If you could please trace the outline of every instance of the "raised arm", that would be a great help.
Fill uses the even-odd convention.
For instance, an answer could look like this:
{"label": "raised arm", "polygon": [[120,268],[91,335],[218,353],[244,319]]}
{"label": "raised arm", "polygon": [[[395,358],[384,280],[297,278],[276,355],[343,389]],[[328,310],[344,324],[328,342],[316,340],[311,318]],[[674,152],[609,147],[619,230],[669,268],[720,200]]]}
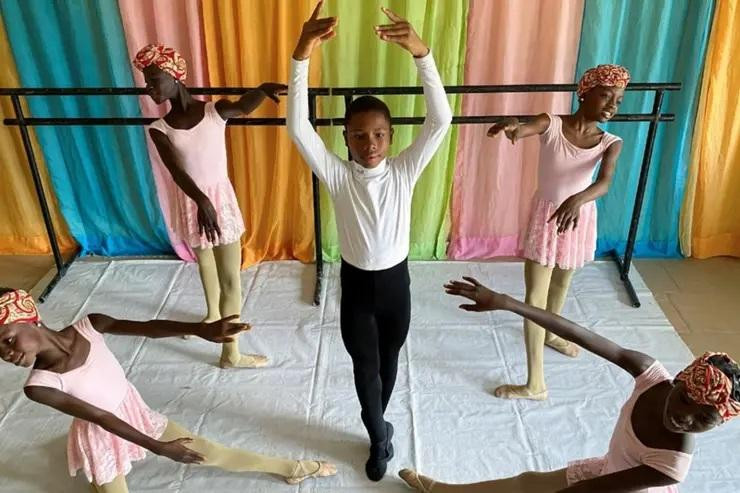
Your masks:
{"label": "raised arm", "polygon": [[414,180],[419,176],[441,144],[452,121],[452,112],[440,77],[434,60],[429,49],[420,38],[410,23],[387,8],[382,8],[383,11],[393,23],[376,27],[376,33],[381,40],[397,44],[409,52],[414,58],[423,87],[427,113],[420,131],[413,143],[398,155],[398,161],[409,173]]}
{"label": "raised arm", "polygon": [[505,136],[514,144],[517,140],[535,135],[540,135],[546,131],[550,123],[550,119],[548,115],[543,113],[536,116],[530,121],[526,123],[520,123],[518,119],[514,117],[506,118],[490,127],[487,133],[487,137],[494,137],[504,130]]}
{"label": "raised arm", "polygon": [[205,234],[207,238],[210,242],[215,242],[221,235],[220,227],[218,223],[217,214],[210,200],[198,187],[192,179],[179,164],[175,150],[167,135],[157,129],[151,128],[149,132],[162,161],[170,173],[175,183],[182,189],[184,193],[194,201],[198,207],[198,220],[200,232]]}
{"label": "raised arm", "polygon": [[622,368],[635,377],[639,376],[654,362],[653,358],[643,353],[623,348],[612,341],[560,316],[539,308],[528,305],[507,295],[495,292],[482,285],[475,278],[463,277],[464,281],[451,281],[444,286],[447,293],[452,295],[465,297],[475,303],[459,305],[462,310],[480,312],[484,311],[503,310],[510,311],[528,319],[560,337],[574,343]]}
{"label": "raised arm", "polygon": [[186,463],[201,463],[205,459],[202,455],[186,447],[192,440],[187,438],[183,438],[168,442],[162,442],[142,433],[110,412],[101,409],[54,388],[34,385],[28,385],[24,390],[27,397],[34,401],[53,408],[65,414],[96,424],[107,431],[144,448],[158,455],[166,456],[175,461]]}
{"label": "raised arm", "polygon": [[119,320],[103,314],[92,314],[88,317],[91,324],[98,332],[117,335],[140,336],[152,338],[159,338],[189,335],[195,335],[212,342],[220,343],[227,342],[233,342],[233,337],[244,331],[251,330],[250,324],[238,323],[232,323],[239,316],[235,315],[214,322],[191,323],[165,320],[139,321]]}
{"label": "raised arm", "polygon": [[289,134],[304,159],[315,174],[332,189],[337,183],[339,175],[342,170],[341,160],[328,150],[309,120],[308,91],[309,58],[313,49],[334,36],[337,19],[333,17],[323,18],[318,18],[323,1],[319,1],[311,17],[304,23],[301,34],[291,60],[291,73],[288,91],[287,128]]}
{"label": "raised arm", "polygon": [[270,98],[276,103],[280,103],[279,96],[287,94],[288,85],[277,83],[267,82],[262,84],[257,88],[248,92],[241,96],[239,100],[235,101],[231,101],[227,99],[220,99],[215,103],[215,107],[220,116],[225,120],[248,115],[254,111],[266,98]]}

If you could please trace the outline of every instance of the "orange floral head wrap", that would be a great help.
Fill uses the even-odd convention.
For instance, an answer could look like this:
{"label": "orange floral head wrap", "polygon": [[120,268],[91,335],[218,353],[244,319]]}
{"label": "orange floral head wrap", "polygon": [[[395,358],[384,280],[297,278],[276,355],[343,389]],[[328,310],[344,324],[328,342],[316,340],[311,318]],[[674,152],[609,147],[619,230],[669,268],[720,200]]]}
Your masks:
{"label": "orange floral head wrap", "polygon": [[577,95],[582,96],[590,90],[599,86],[625,88],[630,80],[630,73],[624,66],[609,64],[604,64],[588,69],[582,76],[578,84]]}
{"label": "orange floral head wrap", "polygon": [[35,302],[29,294],[22,290],[12,290],[0,296],[0,325],[9,324],[17,322],[29,322],[34,323],[40,321],[40,315]]}
{"label": "orange floral head wrap", "polygon": [[185,81],[187,74],[187,67],[185,59],[174,49],[158,43],[156,44],[150,44],[139,50],[133,62],[134,66],[139,70],[143,71],[147,67],[151,65],[155,65],[163,71],[167,73],[179,81]]}
{"label": "orange floral head wrap", "polygon": [[[676,376],[677,381],[684,382],[689,398],[698,403],[715,407],[724,423],[740,414],[740,374],[737,363],[724,353],[712,353],[708,352],[698,358]],[[735,372],[731,379],[719,366],[732,368]]]}

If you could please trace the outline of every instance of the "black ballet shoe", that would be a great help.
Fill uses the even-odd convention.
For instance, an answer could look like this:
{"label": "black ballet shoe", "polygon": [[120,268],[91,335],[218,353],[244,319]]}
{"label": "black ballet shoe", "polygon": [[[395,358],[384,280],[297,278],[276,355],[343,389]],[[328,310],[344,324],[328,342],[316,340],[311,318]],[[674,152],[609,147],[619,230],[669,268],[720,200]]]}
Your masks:
{"label": "black ballet shoe", "polygon": [[391,423],[386,422],[387,437],[385,441],[370,445],[370,455],[365,467],[367,477],[372,481],[380,481],[384,476],[386,472],[388,462],[393,458],[394,454],[393,446],[391,441],[393,434],[393,427]]}

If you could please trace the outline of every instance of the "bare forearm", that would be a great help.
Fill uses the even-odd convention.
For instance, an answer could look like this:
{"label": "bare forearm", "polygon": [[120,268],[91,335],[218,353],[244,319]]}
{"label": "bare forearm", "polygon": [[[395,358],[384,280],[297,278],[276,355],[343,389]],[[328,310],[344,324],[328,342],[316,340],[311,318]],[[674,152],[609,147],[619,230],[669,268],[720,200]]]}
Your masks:
{"label": "bare forearm", "polygon": [[140,321],[118,320],[106,315],[98,314],[93,314],[89,317],[93,326],[98,330],[105,333],[121,335],[140,336],[152,338],[161,338],[188,335],[200,335],[203,329],[204,325],[200,323],[193,323],[165,320]]}
{"label": "bare forearm", "polygon": [[505,295],[505,309],[518,314],[532,321],[561,338],[570,341],[620,367],[634,376],[641,374],[655,360],[649,356],[640,352],[623,348],[614,342],[571,321],[545,310],[529,305]]}
{"label": "bare forearm", "polygon": [[266,96],[265,92],[258,88],[250,91],[241,96],[238,102],[239,108],[243,115],[248,115],[252,113],[264,100],[268,96]]}
{"label": "bare forearm", "polygon": [[585,349],[597,354],[601,354],[604,344],[614,344],[607,339],[573,322],[553,313],[527,304],[508,296],[506,298],[506,309],[536,323],[547,330],[562,338],[575,343]]}
{"label": "bare forearm", "polygon": [[183,191],[183,192],[197,204],[200,204],[202,201],[207,199],[207,197],[199,188],[188,174],[180,168],[172,169],[168,166],[174,181]]}
{"label": "bare forearm", "polygon": [[109,413],[102,416],[96,423],[105,430],[120,437],[155,453],[157,453],[157,447],[161,442],[149,436],[142,433],[127,423],[112,414]]}
{"label": "bare forearm", "polygon": [[609,183],[602,181],[598,180],[585,189],[577,194],[578,199],[580,204],[582,205],[595,200],[603,196],[608,192],[609,188]]}

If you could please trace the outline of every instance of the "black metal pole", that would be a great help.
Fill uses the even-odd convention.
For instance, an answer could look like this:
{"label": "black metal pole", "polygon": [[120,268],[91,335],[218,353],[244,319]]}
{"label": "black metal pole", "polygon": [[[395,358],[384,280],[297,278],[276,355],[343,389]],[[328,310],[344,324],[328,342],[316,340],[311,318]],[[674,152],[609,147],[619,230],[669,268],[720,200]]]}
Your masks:
{"label": "black metal pole", "polygon": [[[136,126],[147,125],[155,121],[155,118],[126,117],[99,117],[95,118],[85,117],[77,117],[73,118],[26,118],[23,123],[27,126]],[[530,121],[534,115],[471,115],[453,117],[452,124],[475,124],[494,123],[505,117],[515,117],[521,121]],[[287,123],[284,118],[233,118],[228,121],[227,126],[283,126]],[[645,113],[646,114],[624,114],[615,116],[611,122],[654,122],[654,115]],[[394,117],[391,122],[395,125],[415,125],[424,123],[424,117]],[[341,126],[344,122],[344,118],[318,118],[314,120],[314,126]],[[5,118],[3,123],[12,127],[21,124],[17,118]],[[675,114],[660,114],[659,121],[675,121]]]}
{"label": "black metal pole", "polygon": [[[313,213],[315,244],[316,276],[313,302],[314,306],[319,306],[321,302],[321,297],[323,282],[323,261],[321,237],[320,195],[319,180],[315,173],[312,173],[312,187]],[[309,120],[316,129],[316,94],[309,94]]]}
{"label": "black metal pole", "polygon": [[41,178],[27,127],[25,123],[25,118],[20,100],[18,95],[12,95],[11,98],[15,114],[19,122],[18,126],[21,134],[23,144],[43,218],[47,234],[57,270],[57,273],[50,283],[45,289],[39,298],[42,302],[54,286],[64,274],[68,266],[65,263],[60,251],[53,223],[46,198]]}
{"label": "black metal pole", "polygon": [[655,140],[664,94],[663,89],[656,90],[652,112],[653,118],[650,124],[641,167],[628,237],[623,260],[619,256],[616,250],[612,252],[620,272],[620,277],[623,282],[634,307],[640,307],[641,304],[629,277],[632,259],[644,197]]}

